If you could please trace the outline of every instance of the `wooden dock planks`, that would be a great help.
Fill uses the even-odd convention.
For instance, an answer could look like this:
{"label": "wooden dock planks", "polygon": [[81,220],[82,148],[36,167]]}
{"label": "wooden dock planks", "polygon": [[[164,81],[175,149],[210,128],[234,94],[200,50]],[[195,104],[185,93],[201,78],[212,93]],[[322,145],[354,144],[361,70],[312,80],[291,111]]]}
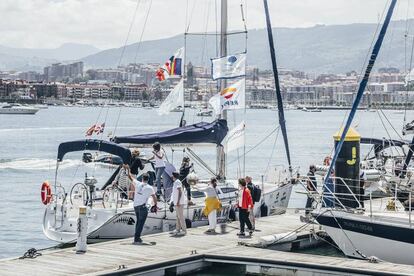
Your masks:
{"label": "wooden dock planks", "polygon": [[[119,240],[89,245],[87,254],[77,255],[73,248],[45,251],[42,256],[35,259],[12,259],[0,260],[0,275],[43,275],[47,272],[56,275],[90,275],[114,272],[120,267],[133,268],[145,267],[151,264],[158,264],[190,256],[196,251],[196,255],[203,255],[206,259],[235,258],[244,258],[266,263],[276,262],[286,265],[303,264],[307,267],[317,267],[330,269],[339,267],[351,271],[356,269],[368,273],[384,272],[396,275],[414,275],[414,266],[400,265],[383,262],[376,264],[365,261],[343,258],[284,252],[238,245],[239,241],[245,242],[253,241],[258,237],[266,235],[293,231],[303,225],[297,214],[287,214],[283,215],[261,218],[256,220],[256,228],[261,231],[255,232],[253,239],[240,239],[235,235],[238,231],[238,222],[234,222],[228,225],[227,230],[225,234],[210,235],[204,234],[206,227],[188,229],[188,235],[184,237],[170,237],[168,233],[161,233],[143,237],[145,242],[156,242],[156,245],[132,245],[132,239]],[[317,230],[318,226],[308,226],[307,231],[313,227]]]}

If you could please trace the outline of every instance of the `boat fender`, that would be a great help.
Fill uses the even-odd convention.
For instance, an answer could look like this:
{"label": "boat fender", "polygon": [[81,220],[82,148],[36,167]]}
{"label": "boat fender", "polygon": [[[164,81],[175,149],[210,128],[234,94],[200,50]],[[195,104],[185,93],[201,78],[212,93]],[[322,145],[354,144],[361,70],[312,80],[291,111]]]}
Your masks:
{"label": "boat fender", "polygon": [[50,184],[46,181],[42,183],[41,190],[41,200],[44,205],[45,205],[49,204],[52,198],[52,194]]}
{"label": "boat fender", "polygon": [[294,232],[289,232],[285,233],[280,233],[271,235],[263,236],[259,238],[259,242],[262,246],[266,246],[274,244],[289,242],[295,241],[297,238],[297,234]]}
{"label": "boat fender", "polygon": [[265,217],[268,216],[268,206],[263,202],[260,207],[260,215],[261,217]]}
{"label": "boat fender", "polygon": [[186,227],[187,228],[192,228],[192,221],[189,219],[185,219]]}

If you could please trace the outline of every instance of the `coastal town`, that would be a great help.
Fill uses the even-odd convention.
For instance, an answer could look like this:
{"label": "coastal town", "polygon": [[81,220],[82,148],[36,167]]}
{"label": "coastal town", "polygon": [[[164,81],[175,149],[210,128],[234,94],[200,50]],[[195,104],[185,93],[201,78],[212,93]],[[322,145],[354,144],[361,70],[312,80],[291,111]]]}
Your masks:
{"label": "coastal town", "polygon": [[[43,72],[28,71],[30,72],[8,71],[0,72],[0,102],[42,103],[52,105],[89,105],[116,104],[123,103],[132,105],[136,104],[154,106],[163,101],[178,81],[174,76],[166,81],[161,82],[156,79],[155,72],[161,65],[157,63],[143,64],[131,64],[114,68],[103,69],[85,68],[83,61],[66,64],[56,63],[44,68]],[[279,72],[282,96],[285,104],[292,108],[311,107],[338,109],[350,106],[354,100],[360,75],[354,71],[337,74],[318,74],[286,69],[281,68]],[[372,73],[361,104],[364,108],[372,108],[379,107],[387,109],[394,109],[413,108],[414,92],[405,82],[406,73],[399,69],[392,68],[380,68]],[[246,72],[246,103],[249,108],[274,108],[276,104],[273,77],[271,70],[261,70],[257,67],[249,66]],[[211,80],[211,68],[196,66],[189,61],[185,68],[185,94],[186,104],[207,105],[208,99],[216,92],[216,82]]]}

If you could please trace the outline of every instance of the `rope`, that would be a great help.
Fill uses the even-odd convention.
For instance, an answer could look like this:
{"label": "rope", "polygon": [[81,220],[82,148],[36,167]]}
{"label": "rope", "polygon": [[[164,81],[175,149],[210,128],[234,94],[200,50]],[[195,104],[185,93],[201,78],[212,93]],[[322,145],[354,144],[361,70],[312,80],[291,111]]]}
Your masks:
{"label": "rope", "polygon": [[[245,153],[244,156],[248,156],[246,155],[248,154],[259,146],[264,142],[275,132],[279,130],[280,126],[278,126],[273,130],[266,136],[254,146]],[[231,160],[233,161],[228,162],[228,166],[229,165],[233,163],[239,159],[237,158],[235,159]]]}
{"label": "rope", "polygon": [[146,14],[142,30],[140,35],[139,42],[138,42],[136,51],[134,59],[134,63],[136,63],[137,58],[139,50],[140,50],[144,33],[146,28],[146,26],[149,16],[151,10],[152,4],[153,1],[151,0],[149,6],[148,10]]}
{"label": "rope", "polygon": [[331,209],[326,210],[329,211],[336,222],[345,236],[349,241],[351,245],[354,249],[356,253],[362,257],[362,258],[366,260],[368,259],[366,255],[365,255],[357,248],[349,237],[343,229],[340,223],[339,223],[337,219],[333,213]]}

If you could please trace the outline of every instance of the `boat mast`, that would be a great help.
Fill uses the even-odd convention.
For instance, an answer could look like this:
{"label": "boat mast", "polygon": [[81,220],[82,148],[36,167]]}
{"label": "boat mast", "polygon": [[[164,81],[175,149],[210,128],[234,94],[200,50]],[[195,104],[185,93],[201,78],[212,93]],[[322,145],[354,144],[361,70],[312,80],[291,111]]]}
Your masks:
{"label": "boat mast", "polygon": [[272,28],[268,6],[267,0],[263,0],[266,18],[266,21],[268,36],[270,52],[272,63],[273,74],[274,76],[276,94],[277,98],[278,112],[279,124],[282,132],[285,148],[286,155],[289,167],[289,171],[292,175],[292,170],[290,153],[287,134],[286,125],[286,119],[285,121],[283,102],[281,92],[277,66],[276,59],[273,36]]}
{"label": "boat mast", "polygon": [[363,95],[368,82],[370,74],[380,50],[383,41],[390,21],[392,16],[395,5],[397,0],[392,0],[376,42],[373,47],[372,52],[363,77],[360,82],[358,90],[350,112],[345,125],[342,132],[341,137],[336,146],[333,158],[327,173],[326,172],[325,185],[329,181],[331,173],[334,167],[339,154],[344,143],[345,138],[350,127],[359,105]]}
{"label": "boat mast", "polygon": [[[227,33],[228,23],[227,0],[221,0],[221,17],[220,40],[220,56],[222,57],[227,55]],[[223,145],[217,145],[217,161],[216,165],[217,171],[217,175],[219,178],[224,180],[226,176],[226,167],[225,169],[226,157]],[[219,86],[219,91],[225,88],[227,84],[227,80],[221,80]],[[227,120],[227,111],[225,110],[220,114],[219,119]]]}

